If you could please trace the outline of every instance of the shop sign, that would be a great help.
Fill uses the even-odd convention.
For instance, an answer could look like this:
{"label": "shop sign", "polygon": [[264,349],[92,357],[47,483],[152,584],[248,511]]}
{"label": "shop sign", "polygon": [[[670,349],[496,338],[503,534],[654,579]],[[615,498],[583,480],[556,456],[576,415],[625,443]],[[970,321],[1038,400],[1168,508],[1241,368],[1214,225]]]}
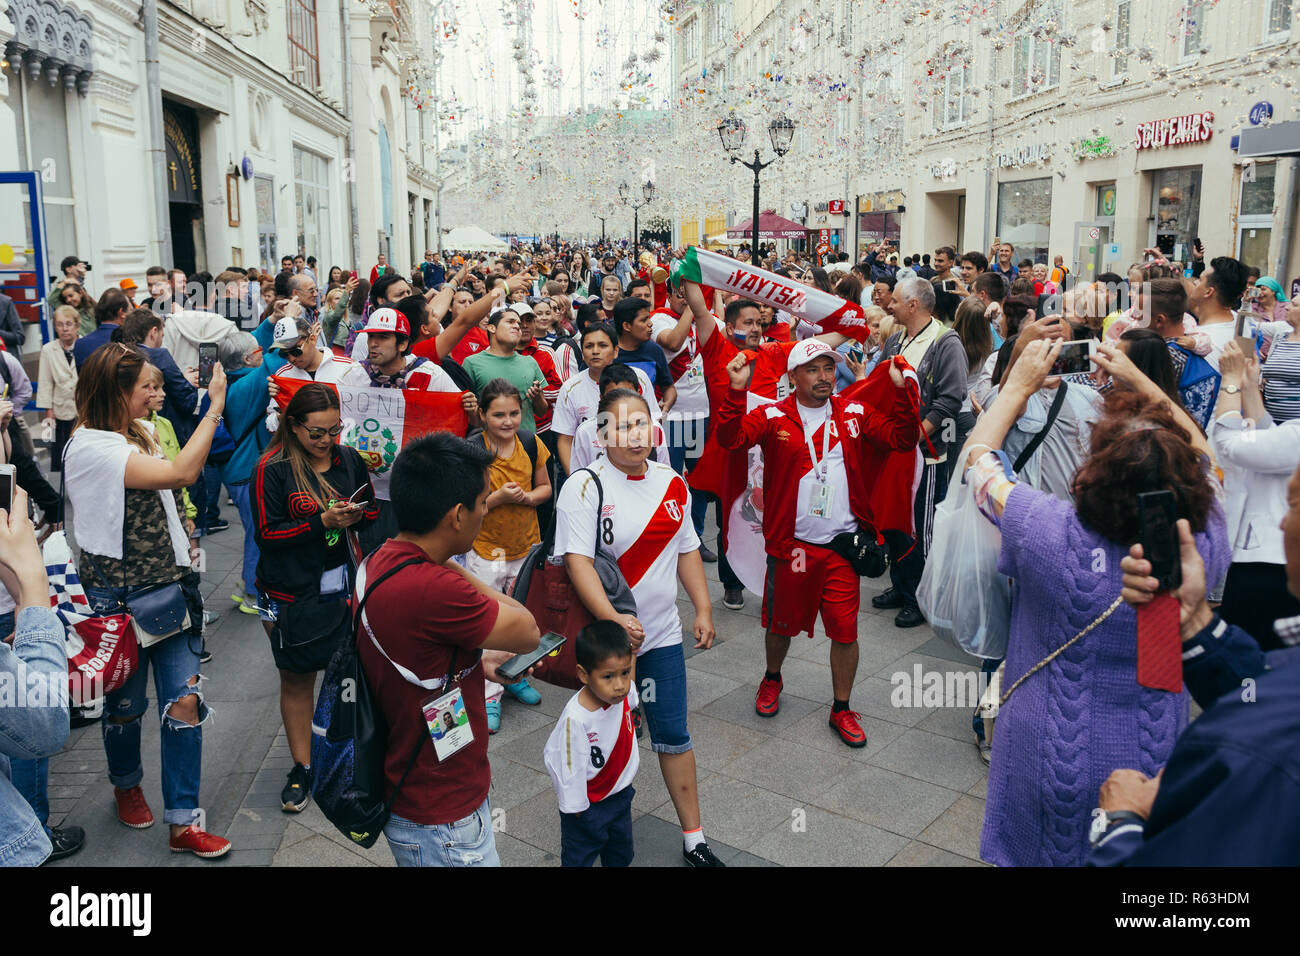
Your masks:
{"label": "shop sign", "polygon": [[831,200],[828,204],[828,213],[842,215],[845,213],[845,200]]}
{"label": "shop sign", "polygon": [[943,180],[950,180],[956,177],[957,169],[957,165],[955,159],[951,158],[946,158],[930,166],[930,171],[933,178]]}
{"label": "shop sign", "polygon": [[1072,142],[1072,150],[1073,158],[1077,161],[1088,159],[1111,157],[1117,155],[1118,150],[1111,139],[1107,136],[1100,136],[1093,138],[1086,138]]}
{"label": "shop sign", "polygon": [[1045,142],[1026,146],[1018,147],[1008,152],[998,153],[997,162],[998,167],[1020,167],[1045,162],[1050,156],[1051,146]]}
{"label": "shop sign", "polygon": [[904,194],[900,191],[887,192],[883,191],[859,196],[859,212],[885,211],[897,209],[904,202]]}
{"label": "shop sign", "polygon": [[1212,138],[1214,116],[1212,112],[1207,111],[1167,119],[1153,120],[1138,124],[1135,135],[1135,144],[1138,151],[1146,149],[1159,148],[1206,142]]}

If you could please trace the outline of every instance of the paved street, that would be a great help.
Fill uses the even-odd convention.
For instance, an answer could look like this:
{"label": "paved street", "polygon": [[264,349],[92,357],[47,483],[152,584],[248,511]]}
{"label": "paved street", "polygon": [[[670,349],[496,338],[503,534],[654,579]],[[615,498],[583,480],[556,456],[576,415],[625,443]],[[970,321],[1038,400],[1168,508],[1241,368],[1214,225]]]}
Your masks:
{"label": "paved street", "polygon": [[[894,708],[890,702],[890,675],[898,671],[967,669],[970,665],[925,628],[896,629],[890,612],[874,612],[868,600],[884,586],[880,581],[864,581],[860,665],[852,702],[869,736],[866,749],[851,750],[826,726],[831,693],[827,639],[796,638],[785,668],[781,713],[768,720],[755,715],[752,701],[764,667],[758,600],[747,593],[743,612],[722,609],[715,565],[707,565],[719,638],[711,651],[686,650],[691,730],[696,745],[703,823],[709,843],[728,865],[976,865],[987,775],[969,734],[969,708]],[[260,622],[235,610],[229,596],[236,588],[241,537],[234,508],[222,505],[231,529],[206,539],[205,595],[220,618],[207,635],[215,659],[204,668],[204,693],[215,714],[205,727],[202,798],[209,830],[233,840],[230,855],[217,864],[167,852],[165,826],[134,832],[116,821],[99,726],[73,731],[63,752],[51,760],[51,824],[78,823],[89,832],[83,852],[55,866],[343,866],[394,865],[385,841],[364,852],[339,835],[312,803],[301,815],[284,814],[277,799],[291,761],[280,723],[277,676]],[[501,730],[490,743],[498,849],[504,865],[559,865],[560,829],[554,794],[542,762],[543,745],[571,692],[539,683],[543,701],[534,708],[506,699]],[[682,865],[679,827],[646,737],[634,802],[636,865]],[[144,734],[145,794],[160,819],[158,721],[146,719]],[[691,621],[689,601],[681,600],[684,622]]]}

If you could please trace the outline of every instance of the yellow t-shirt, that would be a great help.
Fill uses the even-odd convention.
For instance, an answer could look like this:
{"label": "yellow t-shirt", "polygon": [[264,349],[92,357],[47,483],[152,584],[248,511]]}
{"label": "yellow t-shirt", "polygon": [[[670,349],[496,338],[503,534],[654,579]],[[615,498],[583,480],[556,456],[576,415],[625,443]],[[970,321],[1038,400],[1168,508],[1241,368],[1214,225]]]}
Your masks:
{"label": "yellow t-shirt", "polygon": [[[480,533],[472,546],[479,556],[486,559],[516,560],[525,556],[530,548],[541,540],[536,507],[517,504],[502,504],[492,509],[483,520]],[[489,491],[494,492],[513,480],[526,491],[533,490],[533,466],[521,440],[516,436],[514,453],[508,458],[495,457],[489,469]],[[550,457],[545,445],[537,440],[537,466],[542,468]],[[489,441],[485,433],[481,440]]]}

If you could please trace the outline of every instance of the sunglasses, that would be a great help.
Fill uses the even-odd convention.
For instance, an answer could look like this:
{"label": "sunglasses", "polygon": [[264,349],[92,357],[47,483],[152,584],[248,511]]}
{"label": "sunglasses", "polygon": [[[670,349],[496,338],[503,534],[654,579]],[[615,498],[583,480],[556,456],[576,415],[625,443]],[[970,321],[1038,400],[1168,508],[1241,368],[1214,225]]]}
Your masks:
{"label": "sunglasses", "polygon": [[331,437],[336,437],[340,435],[344,429],[341,423],[330,428],[317,427],[299,426],[304,428],[310,440],[314,441],[318,441],[328,434]]}
{"label": "sunglasses", "polygon": [[302,355],[303,349],[303,339],[300,339],[298,344],[291,348],[285,348],[280,350],[282,355],[289,357],[298,357]]}

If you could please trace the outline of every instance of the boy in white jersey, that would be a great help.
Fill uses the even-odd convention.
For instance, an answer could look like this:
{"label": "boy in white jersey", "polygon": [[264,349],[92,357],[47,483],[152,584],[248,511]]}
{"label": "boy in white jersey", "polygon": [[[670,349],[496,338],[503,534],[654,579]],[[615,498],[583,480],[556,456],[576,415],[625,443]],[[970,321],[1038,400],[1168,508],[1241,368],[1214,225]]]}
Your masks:
{"label": "boy in white jersey", "polygon": [[543,757],[558,797],[562,833],[561,864],[566,867],[588,867],[599,857],[603,867],[629,866],[633,858],[633,842],[631,808],[634,790],[631,784],[639,766],[639,749],[636,742],[632,712],[638,701],[633,682],[634,655],[627,631],[617,621],[594,621],[577,635],[575,650],[577,673],[584,687],[568,701],[547,743]]}

